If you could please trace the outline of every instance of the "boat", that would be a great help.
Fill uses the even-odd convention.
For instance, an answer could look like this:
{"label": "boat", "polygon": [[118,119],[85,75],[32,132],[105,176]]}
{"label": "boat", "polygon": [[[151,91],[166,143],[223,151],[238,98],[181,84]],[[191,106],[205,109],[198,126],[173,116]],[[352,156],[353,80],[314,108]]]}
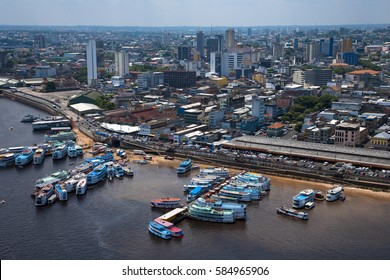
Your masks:
{"label": "boat", "polygon": [[305,204],[305,209],[311,209],[315,207],[315,203],[310,201]]}
{"label": "boat", "polygon": [[63,170],[59,170],[59,171],[52,173],[51,176],[57,178],[61,181],[63,181],[69,178],[69,173],[67,171]]}
{"label": "boat", "polygon": [[67,155],[71,158],[77,157],[78,155],[76,147],[73,144],[72,146],[68,146],[67,149]]}
{"label": "boat", "polygon": [[87,175],[87,185],[92,185],[97,183],[101,181],[106,178],[107,174],[107,167],[105,164],[101,164],[97,166]]}
{"label": "boat", "polygon": [[31,149],[26,149],[22,151],[22,153],[17,156],[16,155],[15,161],[15,165],[20,166],[24,166],[28,164],[33,161],[34,151]]}
{"label": "boat", "polygon": [[219,193],[219,195],[233,198],[238,200],[236,201],[247,202],[248,202],[252,200],[251,198],[251,194],[249,192],[237,191],[231,190],[221,189]]}
{"label": "boat", "polygon": [[346,195],[342,194],[341,194],[338,199],[342,201],[345,201],[346,197]]}
{"label": "boat", "polygon": [[154,222],[163,226],[169,231],[170,231],[172,237],[184,238],[183,237],[183,232],[181,228],[174,226],[174,224],[167,221],[163,220],[159,218],[156,218],[154,221]]}
{"label": "boat", "polygon": [[343,187],[341,186],[337,186],[333,188],[327,190],[326,198],[327,199],[325,200],[330,202],[338,200],[341,195],[342,195]]}
{"label": "boat", "polygon": [[69,172],[71,176],[75,175],[79,173],[84,173],[86,174],[92,171],[93,167],[93,163],[89,162],[85,162],[78,165],[69,171]]}
{"label": "boat", "polygon": [[154,222],[155,221],[150,221],[149,224],[148,229],[150,233],[161,238],[166,239],[171,239],[172,236],[171,235],[170,231],[165,228],[164,226]]}
{"label": "boat", "polygon": [[11,166],[15,164],[16,153],[5,153],[4,154],[0,154],[0,167]]}
{"label": "boat", "polygon": [[86,174],[81,172],[76,174],[67,180],[63,183],[64,186],[68,193],[69,192],[75,191],[77,184],[80,180],[86,178]]}
{"label": "boat", "polygon": [[235,221],[233,211],[229,210],[216,210],[209,206],[204,205],[200,205],[195,203],[188,207],[188,215],[193,219],[202,221],[215,222],[228,223],[232,223]]}
{"label": "boat", "polygon": [[253,200],[260,200],[261,198],[261,190],[259,191],[260,190],[256,188],[237,186],[231,185],[227,185],[222,188],[223,190],[227,190],[241,192],[245,192],[250,194],[250,199]]}
{"label": "boat", "polygon": [[315,191],[315,200],[322,201],[326,199],[326,197],[321,191],[317,191],[316,193]]}
{"label": "boat", "polygon": [[71,123],[70,120],[64,119],[52,119],[48,120],[37,120],[37,121],[32,123],[32,129],[35,130],[49,130],[54,127],[71,127]]}
{"label": "boat", "polygon": [[187,204],[188,203],[196,199],[205,191],[206,191],[206,189],[199,186],[197,187],[190,191],[191,192],[187,195],[186,200]]}
{"label": "boat", "polygon": [[82,179],[77,183],[76,188],[76,195],[84,195],[86,193],[87,189],[87,179],[84,178]]}
{"label": "boat", "polygon": [[108,162],[104,164],[107,166],[107,176],[110,181],[113,180],[113,179],[115,175],[115,170],[113,164],[113,162]]}
{"label": "boat", "polygon": [[308,220],[308,213],[296,210],[292,208],[288,208],[283,206],[281,206],[276,209],[277,211],[277,213],[282,214],[289,216],[290,216],[304,220]]}
{"label": "boat", "polygon": [[188,158],[180,163],[178,168],[177,169],[177,174],[183,174],[191,170],[192,164],[192,160],[189,158]]}
{"label": "boat", "polygon": [[63,184],[57,183],[55,186],[55,192],[57,196],[60,201],[67,201],[68,199],[68,193],[64,185]]}
{"label": "boat", "polygon": [[221,200],[216,200],[210,199],[212,200],[206,200],[203,198],[198,198],[195,202],[196,204],[209,206],[214,209],[217,210],[228,210],[233,211],[234,220],[235,219],[246,219],[246,213],[247,205],[243,204],[233,203],[228,203],[224,202]]}
{"label": "boat", "polygon": [[169,209],[180,207],[180,203],[181,199],[180,198],[170,197],[162,197],[164,198],[156,199],[152,199],[151,202],[151,207],[156,208],[171,208]]}
{"label": "boat", "polygon": [[55,184],[61,181],[60,179],[52,176],[47,176],[37,180],[35,184],[35,188],[41,188],[49,184]]}
{"label": "boat", "polygon": [[35,152],[33,158],[33,164],[37,165],[42,164],[45,158],[45,152],[43,148],[38,148]]}
{"label": "boat", "polygon": [[83,156],[84,152],[82,147],[79,145],[75,145],[76,150],[77,154],[77,156]]}
{"label": "boat", "polygon": [[221,177],[226,178],[230,177],[229,176],[229,169],[221,167],[215,168],[208,167],[210,168],[201,169],[199,173],[200,176],[212,175]]}
{"label": "boat", "polygon": [[66,132],[62,131],[55,134],[46,134],[44,137],[44,142],[62,141],[76,140],[76,136],[74,132],[70,131]]}
{"label": "boat", "polygon": [[64,143],[63,145],[58,146],[60,147],[55,148],[52,154],[52,158],[55,159],[60,159],[64,158],[67,154],[67,147]]}
{"label": "boat", "polygon": [[246,181],[256,181],[262,183],[262,189],[265,191],[270,191],[270,179],[267,177],[266,177],[259,173],[251,172],[244,172],[244,173],[237,176],[238,179]]}
{"label": "boat", "polygon": [[113,166],[115,175],[118,178],[123,178],[125,174],[123,168],[119,163],[115,163]]}
{"label": "boat", "polygon": [[293,198],[293,208],[297,208],[296,209],[300,208],[304,208],[306,203],[309,202],[313,202],[314,200],[315,194],[313,190],[311,189],[305,189],[295,196]]}
{"label": "boat", "polygon": [[123,168],[124,174],[131,177],[134,176],[134,173],[132,169],[128,166],[123,166]]}
{"label": "boat", "polygon": [[27,123],[32,122],[30,123],[34,122],[40,118],[33,115],[29,114],[27,115],[25,115],[21,121],[23,123]]}
{"label": "boat", "polygon": [[47,204],[48,200],[48,198],[54,194],[54,188],[52,184],[49,184],[41,188],[40,189],[35,196],[35,205],[38,206],[43,206]]}
{"label": "boat", "polygon": [[56,194],[54,194],[50,196],[48,200],[48,204],[52,204],[56,201],[57,197]]}

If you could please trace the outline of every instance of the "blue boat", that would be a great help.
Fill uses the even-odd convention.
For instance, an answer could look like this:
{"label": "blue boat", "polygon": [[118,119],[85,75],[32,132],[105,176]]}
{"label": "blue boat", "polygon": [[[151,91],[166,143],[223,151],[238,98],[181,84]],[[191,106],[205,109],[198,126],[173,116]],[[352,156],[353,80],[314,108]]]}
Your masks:
{"label": "blue boat", "polygon": [[154,222],[155,221],[150,221],[149,224],[148,229],[150,233],[161,238],[166,239],[171,239],[171,232],[164,227],[164,226]]}
{"label": "blue boat", "polygon": [[68,156],[71,158],[77,157],[78,155],[76,147],[73,144],[72,146],[68,146],[67,151]]}
{"label": "blue boat", "polygon": [[18,155],[15,159],[15,164],[18,166],[24,166],[28,164],[33,161],[34,151],[31,149],[25,149],[27,150],[23,150],[21,154]]}
{"label": "blue boat", "polygon": [[56,195],[60,201],[67,201],[68,199],[68,193],[64,185],[57,183],[55,186],[55,191]]}
{"label": "blue boat", "polygon": [[247,188],[239,186],[237,186],[227,185],[222,188],[225,190],[242,192],[246,192],[250,194],[250,198],[253,200],[260,200],[261,198],[261,190],[259,191],[258,189],[254,188]]}
{"label": "blue boat", "polygon": [[9,166],[11,166],[15,164],[16,154],[14,153],[7,153],[3,154],[0,154],[0,167]]}
{"label": "blue boat", "polygon": [[207,190],[208,189],[203,188],[200,186],[197,187],[190,191],[190,192],[187,196],[186,201],[187,203],[192,201],[199,197],[203,192]]}
{"label": "blue boat", "polygon": [[313,202],[315,198],[315,192],[311,189],[306,189],[302,191],[299,194],[293,197],[293,208],[303,208],[307,202]]}
{"label": "blue boat", "polygon": [[114,161],[114,157],[112,153],[106,153],[106,154],[99,156],[98,156],[91,158],[86,159],[87,162],[92,162],[98,160],[101,162],[107,162]]}
{"label": "blue boat", "polygon": [[117,163],[113,165],[115,173],[115,175],[117,178],[121,178],[124,177],[125,174],[123,168],[120,164]]}
{"label": "blue boat", "polygon": [[107,174],[107,166],[104,164],[100,164],[91,171],[87,176],[87,185],[92,185],[97,183],[101,181],[106,178]]}
{"label": "blue boat", "polygon": [[191,170],[192,164],[192,160],[189,158],[188,158],[180,163],[178,168],[177,169],[177,174],[183,174]]}
{"label": "blue boat", "polygon": [[64,143],[63,145],[61,145],[56,148],[55,149],[52,155],[52,158],[55,159],[60,159],[64,158],[67,154],[67,147]]}

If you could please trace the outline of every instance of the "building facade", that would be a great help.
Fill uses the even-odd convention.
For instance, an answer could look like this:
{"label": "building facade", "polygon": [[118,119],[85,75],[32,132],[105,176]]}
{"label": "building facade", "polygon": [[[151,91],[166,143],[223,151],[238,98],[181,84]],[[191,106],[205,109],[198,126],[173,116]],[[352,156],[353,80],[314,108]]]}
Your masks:
{"label": "building facade", "polygon": [[96,41],[94,40],[90,40],[87,44],[86,48],[87,66],[87,70],[88,84],[90,87],[93,83],[93,81],[97,79],[97,66],[96,47]]}

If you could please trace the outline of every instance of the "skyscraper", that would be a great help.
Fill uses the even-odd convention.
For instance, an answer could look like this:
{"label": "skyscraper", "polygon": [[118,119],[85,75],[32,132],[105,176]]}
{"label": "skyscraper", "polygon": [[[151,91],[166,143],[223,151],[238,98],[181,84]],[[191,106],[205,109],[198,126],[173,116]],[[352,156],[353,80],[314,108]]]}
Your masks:
{"label": "skyscraper", "polygon": [[350,38],[344,38],[343,40],[342,38],[341,51],[342,52],[351,52],[353,51],[352,46],[352,39]]}
{"label": "skyscraper", "polygon": [[186,60],[190,61],[191,59],[191,51],[192,47],[190,46],[178,46],[178,60]]}
{"label": "skyscraper", "polygon": [[210,63],[210,53],[218,51],[218,39],[216,38],[208,38],[206,41],[206,51],[207,59]]}
{"label": "skyscraper", "polygon": [[328,56],[332,56],[333,57],[334,40],[334,39],[335,38],[331,37],[329,39],[329,47]]}
{"label": "skyscraper", "polygon": [[259,123],[263,123],[264,121],[264,111],[265,113],[264,99],[260,97],[256,96],[255,95],[252,99],[252,116],[258,117]]}
{"label": "skyscraper", "polygon": [[248,36],[252,36],[252,28],[248,28],[247,30],[247,34]]}
{"label": "skyscraper", "polygon": [[118,75],[123,77],[129,74],[129,62],[128,55],[126,52],[122,51],[115,53],[115,70],[117,74]]}
{"label": "skyscraper", "polygon": [[294,50],[297,50],[299,45],[299,41],[298,38],[294,38],[293,44]]}
{"label": "skyscraper", "polygon": [[201,58],[204,58],[204,35],[203,31],[199,31],[198,33],[197,31],[197,51],[199,54]]}
{"label": "skyscraper", "polygon": [[235,33],[234,29],[227,29],[225,33],[225,46],[227,50],[231,49],[235,47]]}
{"label": "skyscraper", "polygon": [[87,44],[86,48],[87,64],[88,84],[89,86],[93,85],[93,80],[97,79],[97,67],[96,48],[96,44],[95,40],[90,40]]}
{"label": "skyscraper", "polygon": [[221,34],[219,34],[215,36],[218,40],[218,51],[223,51],[225,47],[224,44],[224,36]]}

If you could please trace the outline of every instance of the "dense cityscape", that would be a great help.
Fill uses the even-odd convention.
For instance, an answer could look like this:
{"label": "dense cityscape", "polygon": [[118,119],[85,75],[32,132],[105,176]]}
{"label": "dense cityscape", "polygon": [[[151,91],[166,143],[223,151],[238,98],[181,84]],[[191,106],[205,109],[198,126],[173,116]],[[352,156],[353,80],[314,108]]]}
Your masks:
{"label": "dense cityscape", "polygon": [[[5,237],[1,258],[8,259],[168,259],[191,259],[219,259],[229,243],[232,247],[224,259],[381,259],[388,257],[389,245],[385,244],[390,230],[386,221],[390,183],[390,24],[368,24],[364,25],[282,26],[136,27],[74,26],[0,26],[0,129],[0,165],[5,178],[1,188],[6,189],[2,206],[9,217],[3,236],[15,235],[15,239]],[[43,248],[39,255],[36,249],[43,240],[54,245]],[[43,232],[49,227],[53,236],[43,238]],[[9,206],[16,197],[21,197],[19,205]],[[22,184],[21,190],[15,191],[14,184]],[[237,242],[237,232],[244,237]],[[55,252],[54,246],[66,248]],[[30,195],[36,207],[31,207]],[[214,222],[212,226],[199,222]]]}

